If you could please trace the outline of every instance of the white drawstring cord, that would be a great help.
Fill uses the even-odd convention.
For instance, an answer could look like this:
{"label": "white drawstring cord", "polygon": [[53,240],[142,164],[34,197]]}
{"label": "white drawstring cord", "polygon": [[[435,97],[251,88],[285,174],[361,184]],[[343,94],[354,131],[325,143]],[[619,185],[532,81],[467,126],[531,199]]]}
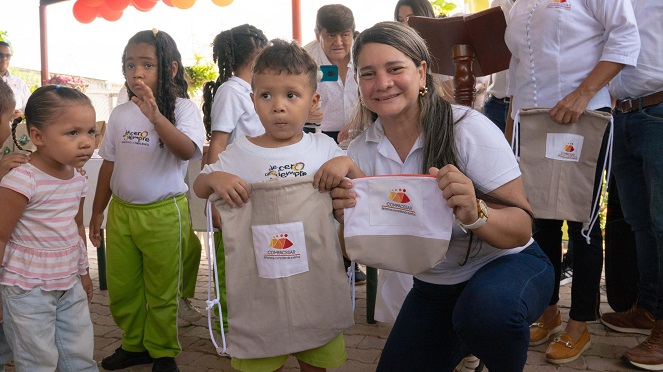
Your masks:
{"label": "white drawstring cord", "polygon": [[[211,203],[208,199],[206,203],[207,227],[205,244],[208,262],[209,271],[208,272],[208,294],[206,304],[208,323],[208,327],[211,339],[216,350],[219,355],[227,354],[227,347],[224,328],[223,325],[223,314],[219,299],[218,269],[217,265],[213,226],[212,220]],[[212,324],[213,305],[217,305],[219,312],[220,326],[222,341],[222,348],[219,347],[214,336]],[[212,299],[212,275],[214,279],[216,298]]]}
{"label": "white drawstring cord", "polygon": [[350,289],[351,287],[352,299],[351,297],[352,305],[352,309],[354,313],[355,307],[355,286],[356,288],[355,279],[355,268],[356,263],[352,260],[351,263],[347,270],[348,270],[347,277],[348,275],[348,284]]}
{"label": "white drawstring cord", "polygon": [[600,215],[600,211],[606,203],[606,199],[601,200],[601,193],[604,184],[603,179],[603,174],[607,172],[606,177],[606,182],[609,182],[611,172],[612,162],[613,133],[614,131],[614,120],[611,115],[609,126],[609,132],[604,161],[600,177],[601,179],[597,187],[596,193],[596,197],[593,202],[592,209],[590,215],[590,219],[586,234],[584,229],[581,230],[581,234],[586,240],[587,244],[591,244],[590,232],[598,219]]}
{"label": "white drawstring cord", "polygon": [[519,138],[520,122],[520,110],[518,110],[515,115],[514,124],[513,128],[511,142],[512,150],[517,160],[519,164],[520,158]]}

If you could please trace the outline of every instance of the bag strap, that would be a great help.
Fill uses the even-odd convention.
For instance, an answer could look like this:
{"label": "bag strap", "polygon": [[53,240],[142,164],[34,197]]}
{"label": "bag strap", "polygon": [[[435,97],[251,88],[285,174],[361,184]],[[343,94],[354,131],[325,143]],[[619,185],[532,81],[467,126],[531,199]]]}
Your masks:
{"label": "bag strap", "polygon": [[[223,324],[223,313],[218,296],[220,292],[218,278],[218,271],[212,219],[211,202],[208,200],[206,204],[207,228],[205,245],[208,262],[208,286],[206,306],[208,323],[208,327],[211,339],[216,351],[220,355],[228,355],[228,352]],[[220,326],[222,341],[222,347],[219,347],[214,336],[212,324],[212,317],[214,305],[216,305],[219,312]],[[215,292],[216,296],[212,300],[212,277],[214,277]]]}
{"label": "bag strap", "polygon": [[[592,210],[590,216],[590,221],[585,232],[584,225],[581,234],[586,240],[587,244],[591,244],[590,232],[600,216],[600,212],[603,208],[606,202],[605,198],[601,198],[601,192],[605,183],[609,182],[611,172],[612,162],[613,137],[614,131],[614,119],[611,115],[610,119],[608,140],[606,146],[606,151],[601,174],[601,180],[597,186],[596,195],[592,204]],[[604,182],[603,174],[606,173],[606,177]]]}

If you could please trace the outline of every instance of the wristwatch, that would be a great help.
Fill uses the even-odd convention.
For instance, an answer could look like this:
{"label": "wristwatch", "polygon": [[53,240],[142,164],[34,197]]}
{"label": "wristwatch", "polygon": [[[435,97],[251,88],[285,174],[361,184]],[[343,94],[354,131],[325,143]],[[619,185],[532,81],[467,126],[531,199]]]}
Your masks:
{"label": "wristwatch", "polygon": [[458,220],[458,224],[465,233],[468,230],[473,230],[478,228],[482,226],[487,222],[489,215],[489,211],[487,206],[485,202],[481,199],[477,199],[477,203],[478,219],[471,224],[464,224]]}

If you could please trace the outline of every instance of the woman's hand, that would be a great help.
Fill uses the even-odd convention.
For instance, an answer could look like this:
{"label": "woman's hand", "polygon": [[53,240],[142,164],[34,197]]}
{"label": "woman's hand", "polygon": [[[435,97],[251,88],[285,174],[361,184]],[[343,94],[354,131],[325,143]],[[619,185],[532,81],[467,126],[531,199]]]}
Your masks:
{"label": "woman's hand", "polygon": [[342,224],[344,215],[344,209],[354,207],[356,204],[356,193],[351,190],[352,186],[352,181],[348,179],[343,179],[337,187],[331,190],[330,194],[332,198],[333,213],[335,218],[338,222]]}
{"label": "woman's hand", "polygon": [[582,115],[592,97],[587,93],[580,92],[580,89],[576,89],[560,101],[550,110],[549,115],[556,123],[563,124],[569,124],[578,122],[580,115]]}
{"label": "woman's hand", "polygon": [[464,224],[473,224],[478,218],[478,214],[476,197],[473,182],[453,165],[447,165],[440,169],[433,167],[429,168],[429,174],[435,176],[438,183],[438,187],[442,190],[443,196],[446,201],[448,206],[452,208],[457,219]]}

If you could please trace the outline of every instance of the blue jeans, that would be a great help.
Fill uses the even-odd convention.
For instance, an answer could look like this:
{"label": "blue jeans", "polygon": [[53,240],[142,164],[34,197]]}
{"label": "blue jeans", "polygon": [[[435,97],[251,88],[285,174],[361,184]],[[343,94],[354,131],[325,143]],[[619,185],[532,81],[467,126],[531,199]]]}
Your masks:
{"label": "blue jeans", "polygon": [[4,330],[11,348],[14,352],[16,372],[51,372],[55,370],[66,372],[98,371],[97,363],[93,360],[94,342],[93,330],[87,302],[87,296],[79,280],[71,289],[64,291],[44,291],[39,287],[27,291],[15,286],[2,287],[2,298],[4,314]]}
{"label": "blue jeans", "polygon": [[498,99],[492,95],[488,95],[488,97],[484,103],[482,113],[492,121],[504,134],[505,130],[509,108],[509,104],[501,99]]}
{"label": "blue jeans", "polygon": [[663,273],[663,254],[663,103],[628,113],[615,112],[615,131],[613,155],[613,170],[620,193],[620,198],[625,219],[630,225],[635,234],[638,265],[640,276],[638,292],[638,305],[653,313],[657,320],[663,319]]}
{"label": "blue jeans", "polygon": [[455,285],[438,285],[424,282],[415,278],[413,287],[406,298],[383,350],[377,371],[436,371],[452,371],[462,358],[471,353],[481,359],[491,372],[522,371],[526,363],[529,344],[529,325],[538,318],[547,306],[553,287],[554,276],[551,263],[535,242],[520,253],[499,257],[478,270],[469,281]]}
{"label": "blue jeans", "polygon": [[13,359],[13,354],[10,348],[6,338],[2,324],[0,324],[0,372],[4,371],[4,365],[10,363]]}

